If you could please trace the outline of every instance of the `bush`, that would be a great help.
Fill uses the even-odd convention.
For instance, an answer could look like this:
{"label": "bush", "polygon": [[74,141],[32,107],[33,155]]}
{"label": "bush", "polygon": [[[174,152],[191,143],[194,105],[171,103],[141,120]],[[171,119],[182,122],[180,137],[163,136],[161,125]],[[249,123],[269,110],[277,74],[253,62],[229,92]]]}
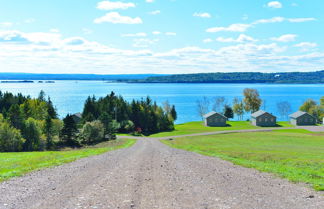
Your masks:
{"label": "bush", "polygon": [[23,131],[23,135],[26,140],[24,144],[24,150],[27,151],[39,151],[44,149],[44,141],[42,141],[41,136],[42,135],[40,126],[41,128],[40,122],[39,122],[32,118],[28,118],[25,122]]}
{"label": "bush", "polygon": [[104,134],[104,126],[100,121],[96,120],[97,121],[90,122],[86,122],[81,130],[79,137],[79,139],[82,145],[83,144],[88,145],[96,143],[103,141],[105,137]]}
{"label": "bush", "polygon": [[121,131],[127,133],[133,132],[135,128],[135,126],[133,122],[129,120],[124,120],[126,121],[122,121],[120,125],[121,127]]}
{"label": "bush", "polygon": [[10,126],[8,123],[5,122],[0,124],[0,152],[17,152],[22,151],[24,142],[24,140],[21,135],[20,131]]}

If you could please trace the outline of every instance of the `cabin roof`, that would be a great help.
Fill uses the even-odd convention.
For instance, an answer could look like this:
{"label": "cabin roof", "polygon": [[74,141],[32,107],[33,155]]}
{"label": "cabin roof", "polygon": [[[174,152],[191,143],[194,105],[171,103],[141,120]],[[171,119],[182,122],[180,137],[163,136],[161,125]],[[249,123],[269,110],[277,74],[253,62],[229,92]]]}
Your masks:
{"label": "cabin roof", "polygon": [[312,117],[313,117],[313,116],[306,112],[300,111],[298,111],[288,116],[291,118],[294,118],[295,119],[300,117],[304,115],[308,115]]}
{"label": "cabin roof", "polygon": [[227,118],[222,114],[218,113],[214,111],[210,112],[206,114],[202,117],[207,118],[208,118],[214,115],[216,115],[220,116],[224,118]]}
{"label": "cabin roof", "polygon": [[268,114],[274,117],[276,117],[271,114],[265,111],[261,110],[260,110],[256,112],[251,115],[253,118],[256,118],[265,114]]}

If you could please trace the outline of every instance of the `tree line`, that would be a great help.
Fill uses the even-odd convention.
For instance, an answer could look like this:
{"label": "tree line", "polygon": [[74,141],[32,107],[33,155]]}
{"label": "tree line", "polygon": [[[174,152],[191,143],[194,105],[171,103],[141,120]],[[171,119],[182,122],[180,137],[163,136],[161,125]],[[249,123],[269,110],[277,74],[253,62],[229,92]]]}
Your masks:
{"label": "tree line", "polygon": [[45,94],[42,90],[37,98],[33,98],[20,94],[14,95],[8,92],[2,93],[0,90],[0,152],[38,151],[58,149],[65,146],[76,147],[98,143],[116,138],[116,133],[130,133],[147,135],[163,131],[170,131],[174,129],[174,122],[177,118],[175,107],[166,102],[160,107],[148,97],[140,100],[134,100],[130,102],[125,101],[122,96],[116,96],[114,92],[104,97],[97,99],[93,96],[86,99],[80,120],[76,120],[74,115],[68,114],[61,121],[58,117],[57,111],[52,102],[50,97],[46,98]]}
{"label": "tree line", "polygon": [[294,72],[272,73],[248,72],[219,73],[206,73],[188,74],[184,74],[161,76],[157,76],[149,77],[145,79],[137,79],[119,80],[122,81],[134,82],[155,83],[324,83],[324,71],[318,71],[316,72]]}
{"label": "tree line", "polygon": [[[243,99],[236,97],[233,100],[230,105],[226,98],[221,96],[210,99],[206,97],[196,101],[197,107],[197,112],[201,118],[211,110],[216,112],[221,113],[229,119],[233,119],[236,114],[239,120],[243,120],[245,114],[249,113],[253,113],[259,110],[263,107],[265,110],[266,106],[266,101],[261,99],[258,90],[249,88],[243,89]],[[299,110],[306,112],[310,114],[316,118],[319,123],[323,122],[324,114],[324,95],[318,103],[312,99],[307,100],[300,106]],[[281,101],[277,103],[277,111],[283,119],[288,120],[288,116],[293,112],[291,105],[288,101]]]}

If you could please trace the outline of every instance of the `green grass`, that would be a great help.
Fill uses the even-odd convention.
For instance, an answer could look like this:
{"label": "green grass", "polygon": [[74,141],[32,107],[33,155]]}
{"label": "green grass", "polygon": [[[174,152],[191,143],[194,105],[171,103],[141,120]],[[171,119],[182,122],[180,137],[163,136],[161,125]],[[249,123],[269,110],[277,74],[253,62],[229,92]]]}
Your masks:
{"label": "green grass", "polygon": [[35,152],[4,153],[0,153],[0,182],[8,179],[14,177],[20,176],[26,173],[44,168],[55,166],[74,161],[81,158],[97,155],[110,151],[117,149],[129,147],[133,145],[137,141],[132,139],[119,139],[115,141],[105,142],[92,147],[80,149],[64,151],[57,151]]}
{"label": "green grass", "polygon": [[[224,127],[207,127],[203,124],[204,123],[200,121],[198,122],[192,122],[176,125],[175,126],[175,130],[173,131],[167,132],[163,132],[156,134],[151,135],[150,137],[163,137],[174,136],[191,134],[196,133],[210,132],[217,131],[235,130],[254,129],[259,129],[263,127],[258,127],[251,125],[251,123],[247,121],[228,121],[228,126]],[[287,122],[278,122],[278,127],[294,127],[291,125]]]}
{"label": "green grass", "polygon": [[277,130],[272,132],[240,133],[225,134],[209,136],[189,137],[185,137],[172,140],[162,140],[162,142],[172,147],[195,152],[205,155],[219,157],[225,160],[228,160],[236,164],[257,169],[261,171],[274,173],[291,181],[296,182],[304,182],[312,185],[315,190],[324,190],[324,133],[308,133],[298,130],[292,130],[282,131]]}

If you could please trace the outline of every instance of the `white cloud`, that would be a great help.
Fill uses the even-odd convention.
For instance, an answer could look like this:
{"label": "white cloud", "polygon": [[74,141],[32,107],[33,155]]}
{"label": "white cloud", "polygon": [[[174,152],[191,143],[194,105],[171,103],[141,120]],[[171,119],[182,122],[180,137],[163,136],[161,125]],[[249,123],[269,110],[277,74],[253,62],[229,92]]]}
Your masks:
{"label": "white cloud", "polygon": [[296,40],[297,35],[295,34],[286,34],[284,35],[283,35],[279,37],[275,37],[271,38],[271,40],[281,42],[292,42]]}
{"label": "white cloud", "polygon": [[174,32],[166,32],[165,35],[168,36],[175,36],[178,35]]}
{"label": "white cloud", "polygon": [[145,37],[148,35],[146,33],[142,32],[138,33],[128,34],[123,34],[120,36],[125,37]]}
{"label": "white cloud", "polygon": [[205,39],[202,41],[205,43],[209,43],[213,42],[213,39],[209,38]]}
{"label": "white cloud", "polygon": [[60,31],[60,30],[56,28],[54,28],[50,29],[50,32],[53,33],[59,33]]}
{"label": "white cloud", "polygon": [[275,9],[282,8],[282,3],[278,1],[270,1],[272,2],[268,2],[267,6],[271,8],[277,8]]}
{"label": "white cloud", "polygon": [[255,26],[260,24],[279,23],[287,21],[287,22],[296,23],[312,21],[316,21],[318,19],[314,18],[294,18],[276,17],[271,17],[273,18],[265,19],[260,19],[253,22],[249,24],[245,24],[239,23],[232,24],[226,27],[217,27],[209,28],[205,31],[208,32],[214,33],[219,32],[224,32],[222,31],[229,32],[244,32],[248,29]]}
{"label": "white cloud", "polygon": [[244,34],[240,34],[236,39],[232,38],[229,38],[219,37],[215,40],[219,42],[230,43],[236,43],[251,42],[256,42],[257,40],[252,37],[248,36]]}
{"label": "white cloud", "polygon": [[10,27],[14,25],[12,22],[0,22],[0,27]]}
{"label": "white cloud", "polygon": [[227,27],[215,27],[207,29],[207,32],[214,33],[223,31],[234,32],[244,32],[249,28],[252,26],[249,24],[233,24]]}
{"label": "white cloud", "polygon": [[35,22],[36,20],[33,18],[28,18],[30,19],[26,19],[25,18],[24,23],[30,24]]}
{"label": "white cloud", "polygon": [[153,3],[155,1],[153,0],[144,0],[148,3]]}
{"label": "white cloud", "polygon": [[307,42],[302,42],[293,46],[298,47],[302,47],[313,48],[318,46],[318,44],[317,43]]}
{"label": "white cloud", "polygon": [[[88,41],[82,37],[64,37],[60,34],[54,33],[26,33],[19,31],[0,31],[0,71],[5,72],[21,72],[22,68],[26,72],[59,73],[88,73],[90,68],[92,73],[109,74],[132,73],[185,73],[208,72],[228,72],[257,71],[261,72],[310,71],[321,69],[324,64],[324,53],[312,52],[301,52],[297,55],[282,55],[288,48],[275,43],[267,44],[257,44],[253,42],[245,43],[241,43],[216,49],[201,48],[193,46],[156,53],[148,49],[124,50],[110,47],[106,45],[95,42]],[[134,47],[150,47],[155,45],[160,39],[153,39],[139,38],[134,40]],[[300,48],[311,47],[315,47],[317,43],[305,43],[296,44],[295,46]]]}
{"label": "white cloud", "polygon": [[193,14],[194,17],[207,18],[211,18],[212,17],[209,13],[203,12],[205,13],[197,13],[197,12]]}
{"label": "white cloud", "polygon": [[125,10],[126,9],[135,7],[135,4],[130,2],[128,3],[121,2],[119,1],[115,2],[107,1],[102,1],[97,4],[97,9],[104,10],[114,10],[121,9]]}
{"label": "white cloud", "polygon": [[156,44],[159,40],[160,39],[150,39],[143,38],[139,39],[135,39],[133,40],[134,44],[133,42],[133,47],[138,48],[146,48],[151,46],[152,45]]}
{"label": "white cloud", "polygon": [[159,31],[153,31],[152,34],[155,35],[160,35],[162,33]]}
{"label": "white cloud", "polygon": [[156,10],[149,12],[149,14],[154,15],[162,14],[161,13],[161,11],[159,10]]}
{"label": "white cloud", "polygon": [[300,42],[302,43],[295,44],[294,47],[300,48],[301,51],[304,52],[311,50],[317,47],[318,45],[317,43],[311,42]]}
{"label": "white cloud", "polygon": [[286,20],[284,17],[272,17],[274,18],[264,19],[260,19],[256,21],[255,21],[251,24],[257,25],[255,24],[259,24],[274,23],[278,23],[282,22]]}
{"label": "white cloud", "polygon": [[315,21],[318,19],[314,18],[289,18],[288,21],[294,23],[299,23],[304,22]]}
{"label": "white cloud", "polygon": [[94,20],[94,23],[98,24],[106,22],[109,22],[115,24],[142,24],[143,22],[141,18],[140,17],[136,17],[134,18],[126,16],[122,16],[117,12],[110,12],[103,16]]}

